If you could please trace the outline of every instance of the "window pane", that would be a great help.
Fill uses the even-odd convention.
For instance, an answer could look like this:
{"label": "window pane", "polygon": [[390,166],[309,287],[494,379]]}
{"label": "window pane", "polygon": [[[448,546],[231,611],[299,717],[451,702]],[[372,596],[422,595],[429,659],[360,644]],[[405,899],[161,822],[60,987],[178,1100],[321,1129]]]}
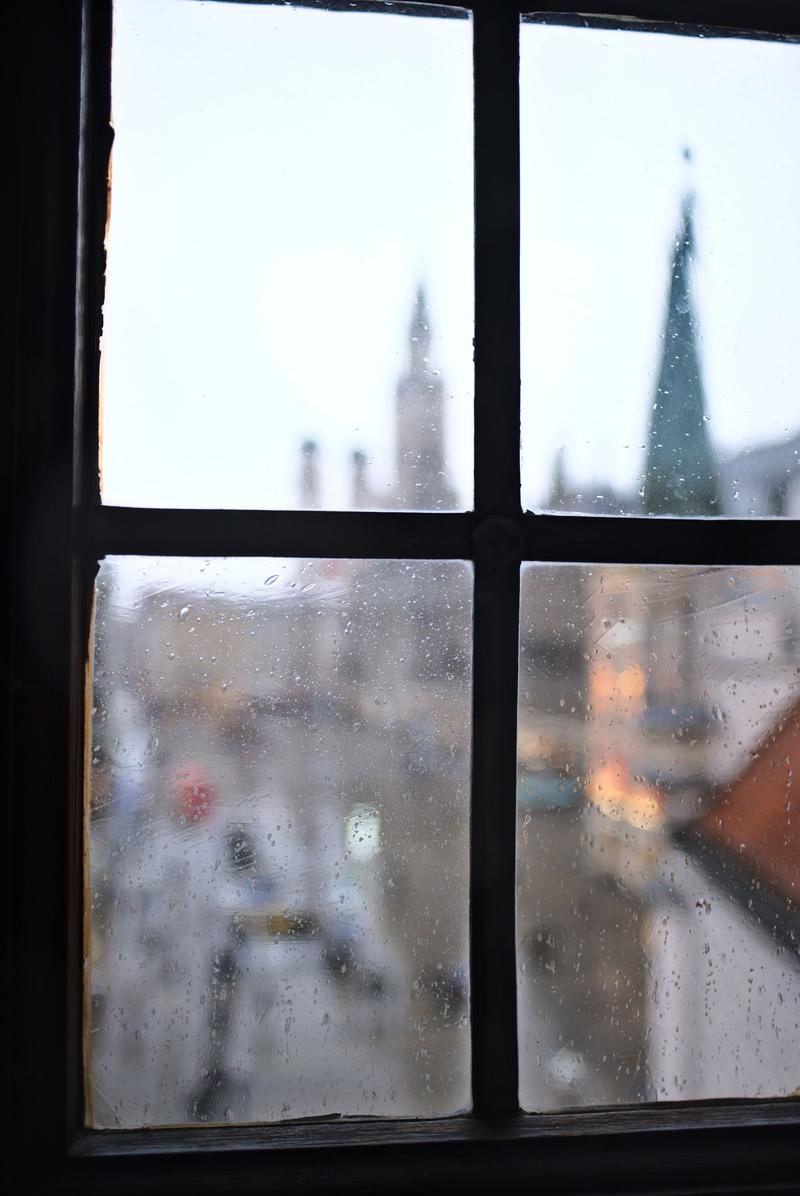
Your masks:
{"label": "window pane", "polygon": [[800,764],[800,568],[720,568],[532,565],[524,569],[521,608],[518,810],[518,931],[521,1104],[528,1110],[660,1100],[786,1096],[796,1091],[800,1027],[800,825],[793,788]]}
{"label": "window pane", "polygon": [[112,94],[115,135],[103,341],[103,501],[117,505],[236,508],[469,508],[472,501],[472,224],[471,23],[466,19],[294,9],[289,6],[171,0],[115,0]]}
{"label": "window pane", "polygon": [[800,48],[797,44],[525,24],[521,27],[523,502],[536,509],[653,515],[796,516],[800,513],[800,345],[794,315],[800,302],[800,181],[794,117],[800,103]]}
{"label": "window pane", "polygon": [[90,927],[88,1091],[91,1123],[99,1127],[284,1119],[331,1115],[429,1116],[451,1114],[469,1104],[467,949],[471,566],[456,562],[117,559],[103,562],[96,588],[89,792]]}

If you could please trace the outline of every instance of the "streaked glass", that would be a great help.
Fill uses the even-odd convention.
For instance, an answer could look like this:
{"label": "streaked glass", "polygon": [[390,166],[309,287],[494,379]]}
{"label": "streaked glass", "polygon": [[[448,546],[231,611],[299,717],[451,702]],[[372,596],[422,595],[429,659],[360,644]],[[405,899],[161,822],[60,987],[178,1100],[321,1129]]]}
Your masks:
{"label": "streaked glass", "polygon": [[789,1096],[796,1092],[800,1028],[800,816],[795,791],[800,755],[800,568],[721,568],[531,565],[522,572],[518,761],[517,921],[521,1104],[527,1111],[655,1101]]}
{"label": "streaked glass", "polygon": [[800,105],[800,45],[796,43],[524,23],[521,28],[522,312],[522,504],[535,509],[594,513],[748,517],[797,516],[800,511],[800,344],[793,317],[800,301],[800,176],[792,115]]}
{"label": "streaked glass", "polygon": [[338,11],[278,4],[201,3],[196,0],[115,0],[112,75],[114,143],[102,349],[102,500],[114,505],[229,508],[469,508],[472,501],[472,89],[471,24],[465,12],[447,10],[420,18],[391,12]]}
{"label": "streaked glass", "polygon": [[459,562],[225,559],[202,561],[115,557],[102,562],[96,587],[88,796],[87,1097],[90,1124],[102,1128],[353,1115],[396,1117],[446,1115],[467,1107],[470,1097],[467,948],[471,567]]}

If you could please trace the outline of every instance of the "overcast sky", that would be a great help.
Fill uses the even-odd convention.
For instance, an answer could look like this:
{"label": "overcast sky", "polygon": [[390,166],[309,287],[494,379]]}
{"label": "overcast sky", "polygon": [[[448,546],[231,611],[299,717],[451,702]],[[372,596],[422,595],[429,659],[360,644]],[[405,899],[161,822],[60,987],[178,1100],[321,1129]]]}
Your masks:
{"label": "overcast sky", "polygon": [[[418,279],[429,289],[434,357],[445,384],[447,452],[463,509],[472,498],[472,239],[471,28],[469,22],[175,0],[117,0],[113,65],[114,156],[104,339],[103,498],[117,504],[265,507],[296,504],[300,441],[311,436],[320,443],[324,506],[348,506],[350,451],[365,449],[376,487],[392,484],[394,385],[405,364],[411,303]],[[800,47],[524,25],[522,33],[523,502],[534,506],[546,491],[559,444],[576,483],[636,484],[657,365],[670,253],[683,188],[697,192],[696,294],[712,439],[723,451],[782,437],[800,427],[800,254],[797,119],[800,108]],[[689,168],[680,153],[688,143],[695,159]]]}

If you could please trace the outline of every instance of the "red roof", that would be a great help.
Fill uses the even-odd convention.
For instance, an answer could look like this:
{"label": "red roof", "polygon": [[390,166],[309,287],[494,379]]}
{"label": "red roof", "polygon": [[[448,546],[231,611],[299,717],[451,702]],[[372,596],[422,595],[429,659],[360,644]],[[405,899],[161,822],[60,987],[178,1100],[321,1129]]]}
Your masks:
{"label": "red roof", "polygon": [[695,830],[712,845],[721,846],[727,853],[739,856],[745,866],[761,879],[776,893],[800,902],[800,700],[789,708],[756,749],[748,765],[738,777],[716,791],[713,806],[695,823]]}

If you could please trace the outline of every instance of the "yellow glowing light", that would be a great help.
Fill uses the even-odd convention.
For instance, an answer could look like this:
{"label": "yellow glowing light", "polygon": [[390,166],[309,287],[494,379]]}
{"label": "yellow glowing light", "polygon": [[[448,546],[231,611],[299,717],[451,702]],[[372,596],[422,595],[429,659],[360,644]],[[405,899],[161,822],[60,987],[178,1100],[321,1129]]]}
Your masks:
{"label": "yellow glowing light", "polygon": [[589,683],[591,702],[595,709],[602,710],[622,709],[627,713],[634,714],[639,712],[646,689],[646,677],[642,668],[637,664],[632,664],[619,672],[608,662],[596,662],[591,671]]}
{"label": "yellow glowing light", "polygon": [[597,809],[612,821],[624,822],[638,829],[645,830],[653,829],[663,822],[662,808],[657,791],[631,779],[627,765],[621,760],[610,760],[602,763],[589,774],[587,794]]}

